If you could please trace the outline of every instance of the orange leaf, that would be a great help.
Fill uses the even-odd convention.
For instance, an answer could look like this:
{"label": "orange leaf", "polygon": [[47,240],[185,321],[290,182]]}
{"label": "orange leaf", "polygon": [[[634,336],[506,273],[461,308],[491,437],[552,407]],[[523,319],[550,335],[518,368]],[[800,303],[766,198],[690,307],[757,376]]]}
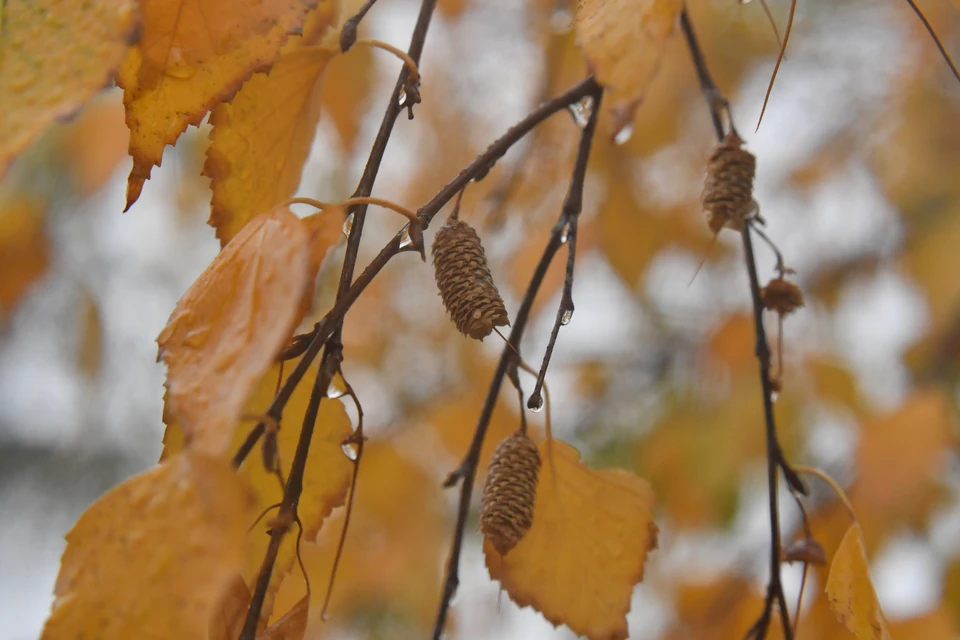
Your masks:
{"label": "orange leaf", "polygon": [[237,574],[228,584],[222,593],[209,627],[208,640],[235,640],[240,635],[251,598],[251,593],[241,575]]}
{"label": "orange leaf", "polygon": [[310,254],[308,229],[289,210],[281,208],[256,218],[219,254],[180,300],[158,340],[160,356],[168,367],[166,386],[171,411],[182,423],[188,444],[194,450],[217,456],[226,454],[242,409],[255,385],[288,339],[297,323],[304,293],[312,283],[314,274],[309,271]]}
{"label": "orange leaf", "polygon": [[67,543],[55,589],[56,598],[42,637],[46,640],[62,640],[88,638],[126,640],[139,637],[170,638],[202,638],[224,590],[242,562],[247,528],[251,517],[249,494],[240,478],[226,462],[184,452],[114,488],[88,508],[66,537]]}
{"label": "orange leaf", "polygon": [[257,640],[300,640],[304,637],[308,620],[309,606],[309,598],[305,595],[293,608],[276,622],[257,634]]}
{"label": "orange leaf", "polygon": [[[298,513],[304,528],[304,541],[313,540],[331,511],[344,503],[351,477],[352,465],[342,452],[340,444],[352,431],[349,419],[341,401],[324,399],[321,403],[307,460],[302,492],[298,506]],[[288,477],[299,438],[301,427],[317,372],[317,367],[310,367],[286,405],[277,437],[277,450],[284,479]],[[256,497],[255,506],[258,513],[282,501],[282,492],[277,476],[266,471],[258,450],[254,450],[238,472],[253,489]],[[298,529],[294,524],[285,537],[278,554],[264,606],[264,619],[268,618],[272,608],[273,596],[295,562]],[[243,572],[248,584],[256,580],[269,540],[264,523],[277,515],[274,509],[253,529]],[[274,363],[263,376],[246,401],[244,412],[250,415],[263,414],[273,398],[277,387],[280,366]],[[183,450],[183,429],[166,410],[164,418],[168,425],[164,438],[164,458]],[[234,452],[245,439],[254,422],[246,421],[246,428],[235,428],[229,451]],[[298,364],[296,360],[285,363],[284,370],[287,374]]]}
{"label": "orange leaf", "polygon": [[860,640],[890,640],[891,636],[870,577],[860,526],[856,522],[850,526],[833,558],[826,586],[826,592],[829,599],[830,607],[839,621]]}
{"label": "orange leaf", "polygon": [[615,116],[615,129],[620,129],[631,123],[634,110],[642,100],[647,87],[659,68],[666,41],[673,32],[683,4],[682,0],[581,0],[577,7],[576,24],[577,43],[583,51],[590,69],[607,89]]}
{"label": "orange leaf", "polygon": [[647,553],[656,546],[657,529],[653,521],[654,492],[646,481],[624,470],[610,469],[595,471],[583,465],[576,450],[568,444],[555,440],[540,446],[542,462],[532,527],[516,547],[502,558],[487,540],[484,545],[487,566],[492,578],[498,579],[511,598],[521,606],[532,606],[555,625],[565,624],[577,633],[592,638],[627,638],[626,618],[634,586],[642,579]]}
{"label": "orange leaf", "polygon": [[218,237],[224,245],[257,214],[285,201],[293,195],[300,183],[302,170],[312,145],[320,113],[320,89],[322,76],[328,62],[337,51],[311,47],[290,51],[279,58],[269,74],[257,74],[246,83],[230,104],[220,104],[210,117],[213,129],[203,173],[211,178],[213,194],[210,224],[216,228]]}
{"label": "orange leaf", "polygon": [[127,209],[136,201],[154,166],[160,166],[164,147],[173,144],[188,125],[198,125],[205,114],[219,103],[230,100],[240,87],[254,72],[265,70],[276,60],[287,37],[302,28],[308,11],[317,4],[317,0],[143,0],[141,4],[142,18],[142,35],[140,43],[131,49],[117,76],[117,84],[123,88],[133,165],[128,181]]}
{"label": "orange leaf", "polygon": [[14,157],[51,123],[74,113],[92,96],[109,82],[111,74],[121,62],[137,23],[137,3],[133,0],[99,0],[94,3],[83,3],[67,0],[11,0],[3,3],[3,36],[0,40],[0,94],[3,98],[3,108],[0,112],[0,180],[4,176]]}
{"label": "orange leaf", "polygon": [[36,200],[15,197],[0,204],[0,295],[0,323],[6,320],[10,312],[14,309],[36,280],[48,270],[50,249],[44,222],[44,205]]}

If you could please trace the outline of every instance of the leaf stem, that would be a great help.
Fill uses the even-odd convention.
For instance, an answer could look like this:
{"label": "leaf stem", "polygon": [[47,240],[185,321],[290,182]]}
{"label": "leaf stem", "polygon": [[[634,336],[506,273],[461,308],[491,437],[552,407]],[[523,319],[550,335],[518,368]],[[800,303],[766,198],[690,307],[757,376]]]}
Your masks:
{"label": "leaf stem", "polygon": [[857,522],[857,518],[851,502],[842,487],[825,472],[817,468],[803,465],[796,465],[792,468],[799,473],[804,473],[818,477],[830,486],[844,505],[849,515],[854,522]]}
{"label": "leaf stem", "polygon": [[365,46],[373,48],[378,48],[393,54],[401,60],[407,68],[409,81],[413,83],[418,83],[420,76],[417,64],[410,55],[388,43],[375,39],[358,39],[352,44]]}
{"label": "leaf stem", "polygon": [[381,198],[373,197],[353,197],[338,203],[329,203],[307,197],[294,197],[287,201],[284,206],[295,204],[305,204],[313,206],[322,211],[334,208],[347,207],[354,205],[366,205],[373,204],[395,212],[402,215],[415,224],[419,222],[416,214],[402,205]]}

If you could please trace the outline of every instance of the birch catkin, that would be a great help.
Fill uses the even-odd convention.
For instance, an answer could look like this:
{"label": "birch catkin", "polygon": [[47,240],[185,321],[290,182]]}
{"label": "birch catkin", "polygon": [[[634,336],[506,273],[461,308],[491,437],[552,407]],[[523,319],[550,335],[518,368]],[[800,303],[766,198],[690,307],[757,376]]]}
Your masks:
{"label": "birch catkin", "polygon": [[492,332],[494,327],[509,325],[509,319],[503,302],[493,281],[478,234],[469,224],[456,219],[451,219],[437,233],[432,249],[436,280],[442,300],[457,329],[466,336],[481,340]]}
{"label": "birch catkin", "polygon": [[488,475],[482,497],[479,517],[481,531],[499,553],[503,556],[516,546],[532,526],[540,464],[539,452],[535,444],[523,433],[517,432],[501,442],[492,457],[488,470]]}
{"label": "birch catkin", "polygon": [[736,133],[731,132],[712,151],[708,161],[706,177],[702,194],[702,205],[707,214],[708,226],[715,235],[725,226],[740,232],[747,218],[756,214],[756,207],[752,195],[756,164],[756,156],[742,148],[743,142]]}

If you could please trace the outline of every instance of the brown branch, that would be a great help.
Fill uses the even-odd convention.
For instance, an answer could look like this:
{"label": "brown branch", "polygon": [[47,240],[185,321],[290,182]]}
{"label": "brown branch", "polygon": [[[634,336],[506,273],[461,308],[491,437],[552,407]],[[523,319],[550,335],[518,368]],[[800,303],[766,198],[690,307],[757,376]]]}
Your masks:
{"label": "brown branch", "polygon": [[566,325],[570,320],[574,311],[573,290],[578,222],[582,208],[583,192],[589,156],[601,108],[602,92],[597,92],[593,102],[593,107],[587,123],[582,132],[571,183],[561,211],[561,219],[566,225],[562,239],[566,241],[568,249],[565,279],[560,304],[558,308],[554,324],[537,378],[534,389],[528,401],[528,408],[539,410],[543,407],[542,389],[547,371],[561,326]]}
{"label": "brown branch", "polygon": [[[476,177],[482,175],[514,144],[550,116],[598,90],[599,86],[592,77],[588,77],[567,91],[553,99],[544,103],[511,128],[463,170],[418,211],[418,216],[422,222],[422,228],[426,228],[430,222],[445,205],[458,194],[460,190]],[[394,256],[403,251],[401,247],[403,231],[399,231],[381,250],[352,284],[345,288],[332,309],[317,323],[309,337],[309,343],[303,351],[299,361],[268,408],[264,413],[279,421],[283,409],[308,368],[339,325],[349,309],[374,278]],[[233,458],[234,465],[239,467],[262,435],[265,426],[261,423],[252,430]],[[357,223],[355,219],[351,237],[357,232]],[[302,344],[308,336],[299,336]],[[355,253],[350,263],[355,265]]]}
{"label": "brown branch", "polygon": [[[516,366],[519,355],[519,343],[525,329],[533,303],[553,258],[564,242],[563,235],[581,209],[583,182],[599,109],[595,108],[589,125],[583,130],[570,190],[558,220],[554,226],[539,263],[532,277],[518,311],[508,340],[502,352],[481,411],[470,447],[459,467],[445,480],[444,487],[451,487],[460,480],[461,486],[457,518],[450,554],[447,563],[444,586],[433,631],[434,640],[441,638],[452,598],[459,584],[459,562],[465,529],[469,514],[472,491],[484,438],[504,379]],[[597,108],[603,89],[593,83],[587,95],[592,95]]]}
{"label": "brown branch", "polygon": [[960,82],[960,73],[939,38],[932,26],[923,13],[915,3],[914,0],[905,0],[921,21],[928,33],[930,35],[944,60],[948,65],[955,78]]}
{"label": "brown branch", "polygon": [[[766,637],[771,621],[774,603],[779,611],[785,639],[790,640],[794,637],[782,584],[780,570],[782,550],[782,541],[779,518],[778,491],[778,470],[783,470],[789,485],[796,491],[805,495],[807,491],[802,482],[786,460],[778,440],[772,399],[773,387],[770,376],[771,366],[771,355],[763,321],[763,306],[752,241],[752,223],[747,223],[741,233],[753,307],[756,340],[755,351],[758,359],[765,426],[770,528],[771,533],[770,574],[763,612],[746,636],[758,640]],[[722,116],[725,111],[733,130],[729,103],[716,86],[708,69],[686,9],[681,12],[681,26],[696,69],[703,93],[709,108],[718,139],[722,141],[725,135]]]}

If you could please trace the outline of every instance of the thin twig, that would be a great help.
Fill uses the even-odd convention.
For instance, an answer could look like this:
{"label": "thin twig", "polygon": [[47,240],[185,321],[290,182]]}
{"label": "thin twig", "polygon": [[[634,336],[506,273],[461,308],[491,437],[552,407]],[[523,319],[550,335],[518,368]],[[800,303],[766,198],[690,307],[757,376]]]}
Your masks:
{"label": "thin twig", "polygon": [[960,82],[960,73],[929,22],[925,16],[913,0],[905,0],[921,21],[933,40],[941,55],[949,67],[955,78]]}
{"label": "thin twig", "polygon": [[345,22],[341,30],[340,43],[341,51],[345,52],[349,50],[357,40],[357,30],[360,23],[368,12],[376,2],[378,0],[367,0],[355,14]]}
{"label": "thin twig", "polygon": [[[459,584],[459,563],[466,523],[469,516],[471,496],[483,443],[502,384],[510,366],[519,356],[519,343],[527,324],[532,306],[551,262],[562,244],[569,220],[566,203],[554,228],[525,293],[514,322],[509,339],[502,352],[481,411],[470,447],[459,467],[445,480],[444,487],[451,487],[459,481],[461,485],[456,523],[450,552],[447,563],[443,590],[433,631],[433,640],[439,640],[443,633],[451,601]],[[584,152],[582,142],[573,179],[583,179],[586,167],[578,168],[589,153],[589,141]],[[592,83],[586,95],[591,95],[598,105],[602,90],[598,85]],[[593,126],[583,130],[581,140],[592,140]],[[570,202],[571,209],[580,210],[580,202]]]}
{"label": "thin twig", "polygon": [[554,324],[533,391],[528,401],[529,408],[538,410],[544,405],[541,390],[561,326],[568,323],[574,311],[573,291],[577,233],[579,216],[582,209],[583,193],[590,151],[601,107],[602,93],[597,91],[587,124],[582,132],[570,186],[561,211],[561,221],[567,224],[564,232],[568,250],[565,279],[562,293]]}

